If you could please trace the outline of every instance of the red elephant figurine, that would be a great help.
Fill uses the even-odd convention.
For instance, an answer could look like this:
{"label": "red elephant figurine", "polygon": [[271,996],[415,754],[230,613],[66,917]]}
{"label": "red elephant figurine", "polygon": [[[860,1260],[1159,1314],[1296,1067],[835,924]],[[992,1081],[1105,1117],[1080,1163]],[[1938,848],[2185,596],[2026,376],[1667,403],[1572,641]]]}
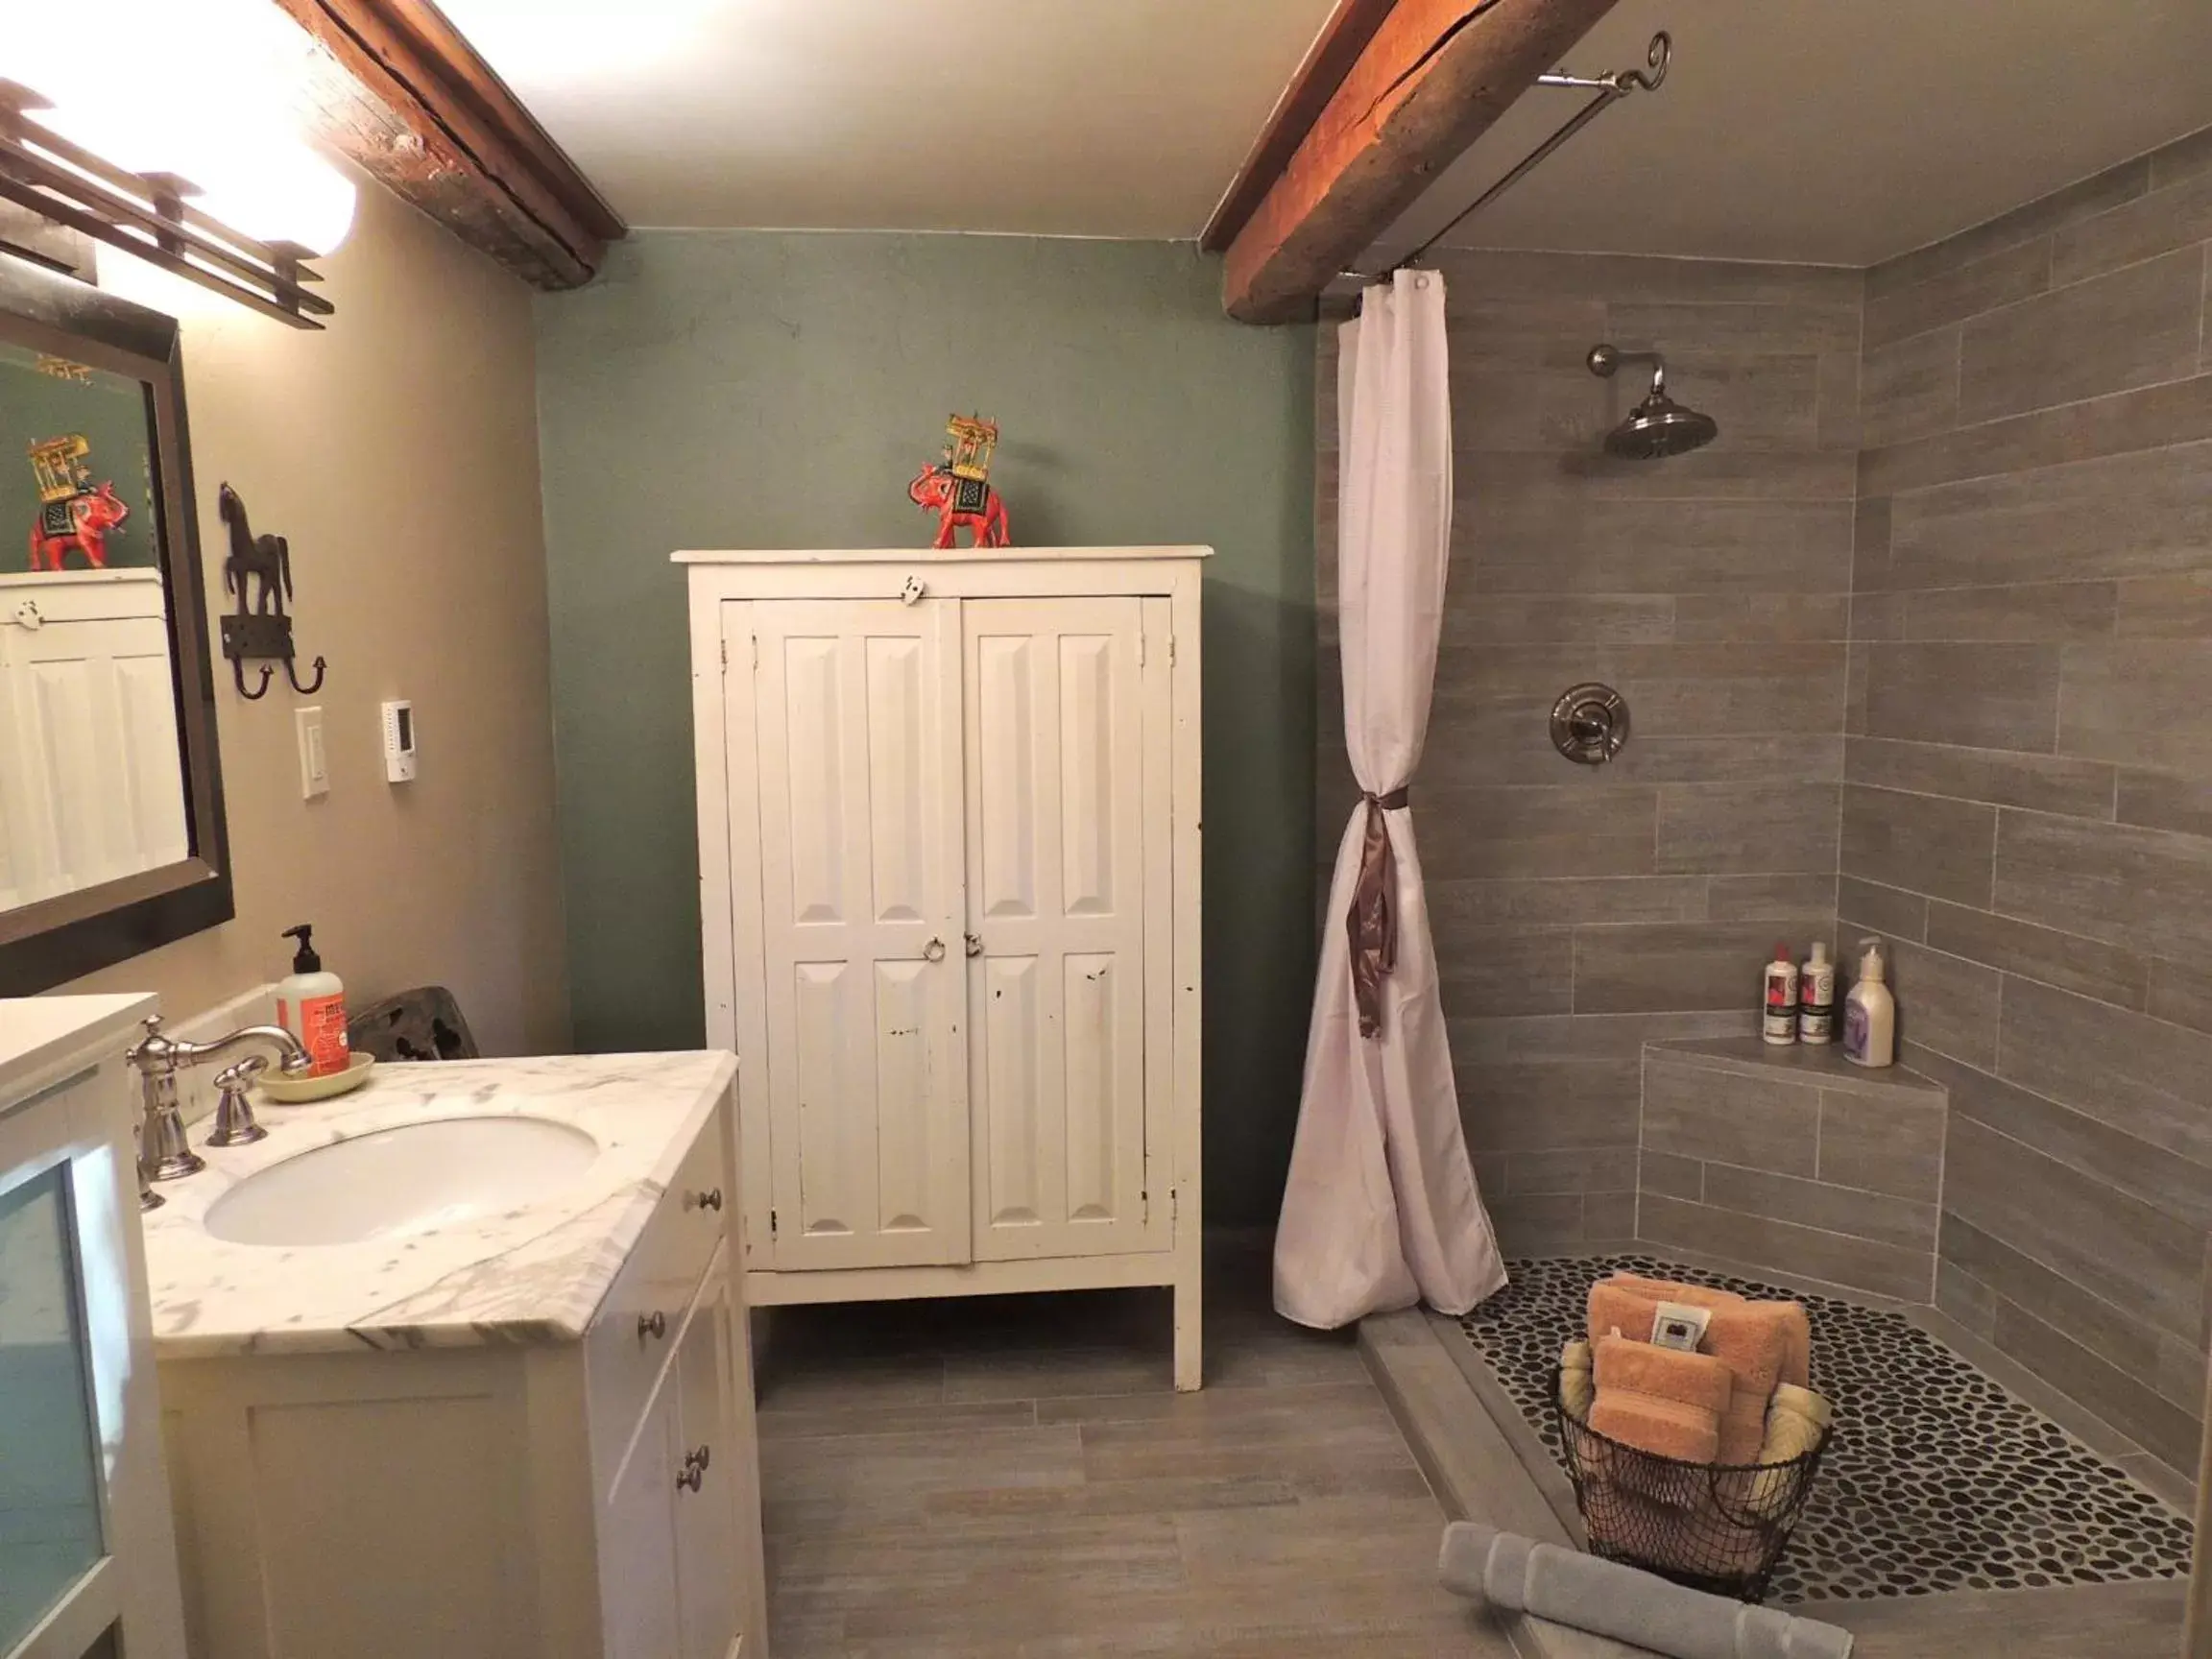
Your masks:
{"label": "red elephant figurine", "polygon": [[120,533],[120,527],[129,516],[129,507],[115,495],[112,482],[107,482],[44,508],[30,534],[30,570],[63,571],[66,553],[72,548],[81,553],[90,569],[106,568],[106,537],[111,532]]}
{"label": "red elephant figurine", "polygon": [[971,533],[973,547],[1004,547],[1009,545],[1009,520],[1002,497],[983,480],[956,476],[946,463],[935,463],[925,468],[909,484],[908,496],[917,506],[941,514],[937,537],[932,544],[935,549],[953,549],[956,526],[965,525]]}

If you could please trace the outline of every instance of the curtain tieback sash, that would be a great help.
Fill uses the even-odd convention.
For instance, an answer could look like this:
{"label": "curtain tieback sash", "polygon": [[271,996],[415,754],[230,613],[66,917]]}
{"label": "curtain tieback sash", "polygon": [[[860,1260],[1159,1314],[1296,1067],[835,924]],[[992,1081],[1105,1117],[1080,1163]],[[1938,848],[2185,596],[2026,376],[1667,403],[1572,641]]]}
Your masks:
{"label": "curtain tieback sash", "polygon": [[1397,948],[1396,883],[1395,860],[1383,814],[1408,805],[1408,787],[1402,786],[1384,795],[1363,794],[1366,815],[1358,873],[1349,916],[1350,964],[1360,1035],[1368,1039],[1378,1035],[1381,1027],[1382,978],[1395,969]]}

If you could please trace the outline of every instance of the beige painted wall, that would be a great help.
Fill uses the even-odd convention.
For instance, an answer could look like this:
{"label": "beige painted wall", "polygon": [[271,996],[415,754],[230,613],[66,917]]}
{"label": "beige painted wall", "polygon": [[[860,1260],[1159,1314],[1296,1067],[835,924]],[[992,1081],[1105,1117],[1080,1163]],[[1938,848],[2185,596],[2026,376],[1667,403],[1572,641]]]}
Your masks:
{"label": "beige painted wall", "polygon": [[[120,254],[102,263],[103,287],[180,317],[203,558],[211,614],[223,610],[218,484],[228,480],[248,501],[255,530],[288,536],[294,564],[296,634],[303,658],[327,657],[328,680],[313,699],[278,686],[261,703],[242,702],[219,661],[219,731],[237,899],[237,920],[84,979],[66,990],[156,990],[173,1017],[191,1013],[283,974],[289,957],[282,927],[311,920],[327,966],[345,976],[354,1005],[426,981],[451,986],[488,1053],[563,1050],[569,1029],[555,833],[545,576],[538,471],[533,329],[528,289],[391,196],[365,183],[353,235],[325,266],[337,313],[326,334],[291,330]],[[377,705],[393,695],[412,698],[422,746],[418,781],[395,787],[383,781]],[[293,709],[323,708],[332,791],[313,804],[301,800]]]}

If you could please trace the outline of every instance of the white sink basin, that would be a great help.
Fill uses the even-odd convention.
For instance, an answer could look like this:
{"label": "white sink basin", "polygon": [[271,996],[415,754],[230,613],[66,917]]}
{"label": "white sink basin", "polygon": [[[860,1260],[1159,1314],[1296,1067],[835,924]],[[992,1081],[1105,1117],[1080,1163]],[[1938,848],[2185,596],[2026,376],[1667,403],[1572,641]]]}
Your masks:
{"label": "white sink basin", "polygon": [[524,1117],[465,1117],[416,1122],[366,1134],[281,1160],[245,1178],[211,1206],[204,1222],[207,1233],[229,1242],[274,1246],[344,1244],[421,1234],[459,1224],[541,1197],[582,1175],[599,1156],[598,1142],[581,1129],[547,1119]]}

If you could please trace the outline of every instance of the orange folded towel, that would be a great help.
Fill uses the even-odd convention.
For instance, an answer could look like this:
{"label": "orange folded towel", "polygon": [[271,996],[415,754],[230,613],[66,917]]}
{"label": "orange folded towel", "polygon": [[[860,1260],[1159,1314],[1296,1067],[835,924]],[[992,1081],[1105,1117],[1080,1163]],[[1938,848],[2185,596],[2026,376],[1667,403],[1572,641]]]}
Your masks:
{"label": "orange folded towel", "polygon": [[1678,1402],[1623,1390],[1599,1391],[1588,1419],[1590,1429],[1626,1446],[1687,1462],[1708,1464],[1716,1460],[1719,1448],[1719,1424],[1713,1413]]}
{"label": "orange folded towel", "polygon": [[1748,1301],[1736,1293],[1619,1273],[1591,1286],[1587,1319],[1594,1342],[1614,1330],[1632,1341],[1648,1342],[1657,1306],[1669,1300],[1707,1308],[1712,1314],[1699,1353],[1721,1362],[1734,1380],[1731,1395],[1719,1408],[1718,1461],[1732,1464],[1756,1463],[1765,1438],[1767,1407],[1779,1382],[1804,1387],[1809,1377],[1810,1331],[1804,1309],[1796,1303]]}
{"label": "orange folded towel", "polygon": [[1721,1417],[1720,1462],[1735,1464],[1756,1463],[1765,1439],[1767,1411],[1791,1347],[1794,1328],[1804,1325],[1803,1310],[1794,1304],[1747,1302],[1714,1310],[1700,1347],[1725,1365],[1734,1378],[1734,1396]]}
{"label": "orange folded towel", "polygon": [[1697,1307],[1711,1308],[1741,1303],[1746,1299],[1735,1292],[1677,1282],[1653,1279],[1630,1273],[1616,1272],[1605,1282],[1618,1286],[1646,1293],[1654,1301],[1674,1301]]}
{"label": "orange folded towel", "polygon": [[1721,1415],[1732,1400],[1733,1377],[1725,1364],[1713,1357],[1660,1348],[1610,1334],[1595,1343],[1596,1394],[1587,1420],[1593,1430],[1627,1446],[1689,1462],[1711,1463],[1719,1451]]}
{"label": "orange folded towel", "polygon": [[1729,1407],[1735,1378],[1725,1361],[1715,1356],[1663,1348],[1623,1336],[1605,1335],[1594,1344],[1594,1378],[1599,1400],[1613,1390],[1656,1397],[1691,1407],[1717,1418]]}
{"label": "orange folded towel", "polygon": [[1794,1312],[1783,1318],[1787,1343],[1778,1380],[1800,1388],[1809,1388],[1810,1330],[1802,1306],[1792,1302],[1752,1302],[1737,1293],[1618,1272],[1605,1283],[1647,1296],[1654,1303],[1669,1300],[1715,1310],[1727,1306],[1787,1309]]}

